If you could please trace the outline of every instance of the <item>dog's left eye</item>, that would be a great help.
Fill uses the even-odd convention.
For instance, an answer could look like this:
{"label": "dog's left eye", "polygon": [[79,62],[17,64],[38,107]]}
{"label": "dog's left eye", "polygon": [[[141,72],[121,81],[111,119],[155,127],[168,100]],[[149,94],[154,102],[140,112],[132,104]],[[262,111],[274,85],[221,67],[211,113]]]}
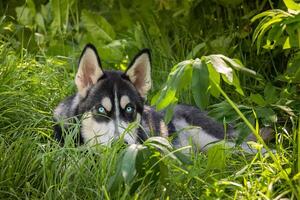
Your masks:
{"label": "dog's left eye", "polygon": [[134,109],[134,107],[130,105],[127,105],[125,109],[126,112],[129,113],[133,113]]}
{"label": "dog's left eye", "polygon": [[102,114],[106,114],[106,111],[104,107],[103,106],[99,106],[98,111],[98,112]]}

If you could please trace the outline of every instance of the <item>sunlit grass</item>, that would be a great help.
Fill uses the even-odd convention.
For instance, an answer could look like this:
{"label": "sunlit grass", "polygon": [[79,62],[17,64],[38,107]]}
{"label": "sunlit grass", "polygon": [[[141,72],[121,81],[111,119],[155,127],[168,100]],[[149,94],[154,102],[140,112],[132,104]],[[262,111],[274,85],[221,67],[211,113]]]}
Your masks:
{"label": "sunlit grass", "polygon": [[0,195],[1,199],[21,199],[26,198],[37,199],[107,199],[111,198],[122,199],[184,198],[191,199],[278,199],[285,197],[295,199],[297,195],[289,186],[287,181],[293,183],[299,192],[299,178],[297,162],[297,135],[299,128],[296,122],[293,130],[284,131],[285,129],[278,127],[277,133],[279,138],[275,147],[277,152],[274,156],[288,175],[288,181],[268,154],[244,155],[244,153],[227,155],[225,168],[213,169],[207,168],[208,156],[200,152],[192,155],[190,162],[182,163],[172,159],[163,158],[160,162],[167,166],[163,180],[151,175],[152,167],[146,168],[145,176],[136,176],[128,183],[119,182],[111,189],[114,176],[118,170],[124,152],[127,148],[119,142],[115,143],[110,147],[100,146],[90,147],[84,146],[76,147],[70,138],[62,148],[53,138],[52,123],[52,110],[61,99],[74,91],[72,59],[49,57],[41,57],[37,58],[29,54],[20,59],[19,55],[8,49],[2,48],[1,60],[3,64],[0,70],[0,108],[1,112],[0,117],[1,130],[0,139]]}
{"label": "sunlit grass", "polygon": [[[0,199],[156,199],[279,199],[283,198],[292,199],[299,198],[300,190],[300,136],[300,121],[293,118],[286,119],[288,124],[292,124],[291,128],[275,124],[276,140],[272,146],[276,151],[272,158],[269,154],[258,153],[253,155],[229,152],[224,161],[226,166],[216,163],[219,167],[212,167],[214,162],[219,162],[200,152],[191,155],[189,159],[179,161],[171,157],[173,151],[166,149],[166,155],[148,146],[152,153],[146,151],[145,156],[139,159],[145,163],[144,169],[137,173],[131,181],[116,180],[124,154],[128,149],[122,144],[122,140],[115,142],[110,147],[97,145],[93,147],[84,146],[76,146],[71,136],[77,133],[76,129],[68,135],[64,146],[59,145],[53,138],[53,129],[52,112],[58,102],[75,91],[74,78],[77,65],[77,59],[80,54],[80,45],[73,44],[67,47],[58,42],[66,38],[62,35],[56,42],[60,45],[52,45],[39,47],[39,51],[29,51],[30,45],[21,37],[20,42],[13,37],[23,31],[12,29],[13,34],[9,35],[0,33],[0,63]],[[171,38],[163,34],[158,38],[154,38],[145,27],[134,26],[134,34],[122,33],[122,37],[138,47],[149,47],[152,52],[152,74],[154,86],[148,99],[150,100],[154,93],[164,84],[172,66],[185,59],[197,41],[193,41],[192,33],[185,27],[174,29],[175,35]],[[185,103],[193,103],[191,91],[187,89],[179,94],[179,101]],[[257,56],[250,53],[251,59],[243,59],[251,64],[257,63],[259,71],[262,58],[256,60]],[[224,36],[217,37],[213,36],[211,41],[212,46],[216,43],[223,42]],[[224,32],[225,26],[203,31],[209,33],[219,32],[219,28]],[[105,68],[112,69],[111,61],[103,60]],[[249,90],[255,90],[246,84],[245,80],[243,85]],[[54,51],[63,52],[65,56],[56,55]],[[201,27],[205,27],[206,21],[200,21]],[[135,35],[141,35],[140,40],[136,41]],[[223,49],[214,48],[222,53],[226,53]],[[71,41],[77,41],[73,38],[67,38]],[[78,21],[74,26],[80,26]],[[59,47],[65,47],[61,49],[54,49]],[[71,33],[68,37],[74,37]]]}

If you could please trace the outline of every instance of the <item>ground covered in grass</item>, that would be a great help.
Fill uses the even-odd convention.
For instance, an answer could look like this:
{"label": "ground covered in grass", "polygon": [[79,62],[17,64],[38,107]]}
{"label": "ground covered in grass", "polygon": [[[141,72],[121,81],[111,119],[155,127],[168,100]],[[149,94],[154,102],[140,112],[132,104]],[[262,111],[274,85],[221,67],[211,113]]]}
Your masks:
{"label": "ground covered in grass", "polygon": [[[251,17],[275,6],[287,10],[282,3],[268,1],[257,3],[216,1],[212,2],[192,1],[180,4],[167,1],[150,1],[145,5],[137,1],[117,3],[110,1],[100,1],[94,4],[76,1],[61,1],[59,6],[58,1],[53,0],[48,2],[36,1],[1,3],[0,39],[0,199],[295,199],[300,198],[300,158],[299,86],[298,77],[299,46],[294,40],[290,39],[290,46],[277,43],[277,49],[262,44],[264,35],[260,35],[259,54],[257,47],[250,42],[260,32],[251,30],[263,24],[250,24]],[[173,66],[181,61],[212,54],[221,54],[239,59],[246,66],[257,72],[256,76],[236,72],[243,95],[236,92],[232,85],[224,85],[225,79],[220,84],[226,93],[234,102],[243,115],[256,127],[268,126],[274,129],[276,135],[270,146],[276,153],[257,154],[249,155],[238,149],[234,151],[224,151],[220,146],[205,153],[193,153],[190,158],[174,151],[166,140],[156,138],[141,145],[126,146],[118,140],[109,147],[99,145],[94,147],[76,146],[71,137],[78,133],[78,124],[70,134],[63,147],[53,139],[52,111],[61,100],[75,91],[74,79],[78,58],[83,47],[88,42],[93,42],[98,48],[105,69],[124,69],[138,49],[146,47],[152,49],[153,79],[153,88],[148,98],[150,103],[153,96],[162,88]],[[240,129],[247,127],[223,96],[212,93],[207,103],[211,115],[222,122],[232,122]],[[179,102],[198,105],[192,88],[186,87],[175,94]],[[254,143],[254,148],[261,149],[261,144]],[[282,33],[277,33],[278,37],[287,37]],[[269,33],[267,37],[272,39],[273,34]]]}

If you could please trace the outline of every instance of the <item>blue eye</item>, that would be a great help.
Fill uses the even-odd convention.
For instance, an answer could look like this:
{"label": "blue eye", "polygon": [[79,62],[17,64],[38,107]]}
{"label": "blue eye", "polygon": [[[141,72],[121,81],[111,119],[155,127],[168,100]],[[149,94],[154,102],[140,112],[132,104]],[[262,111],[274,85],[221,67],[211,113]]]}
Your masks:
{"label": "blue eye", "polygon": [[127,114],[128,113],[132,113],[134,110],[135,109],[131,106],[127,106],[126,109]]}
{"label": "blue eye", "polygon": [[105,108],[102,106],[101,105],[98,109],[99,113],[104,114],[106,114]]}

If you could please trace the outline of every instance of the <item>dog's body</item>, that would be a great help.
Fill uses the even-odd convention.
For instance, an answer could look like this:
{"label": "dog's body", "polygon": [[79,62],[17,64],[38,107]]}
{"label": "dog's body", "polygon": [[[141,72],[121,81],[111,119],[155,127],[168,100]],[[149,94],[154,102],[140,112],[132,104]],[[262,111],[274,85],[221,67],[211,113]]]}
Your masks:
{"label": "dog's body", "polygon": [[148,50],[143,50],[137,55],[124,73],[119,71],[102,71],[100,60],[95,47],[91,45],[87,45],[83,51],[79,62],[79,66],[75,81],[78,91],[74,96],[69,97],[58,105],[54,113],[54,118],[58,122],[55,128],[55,135],[58,140],[63,141],[62,127],[67,128],[70,120],[75,118],[79,120],[81,125],[80,130],[80,142],[91,144],[108,144],[114,139],[124,136],[125,142],[129,144],[142,142],[151,136],[155,135],[172,138],[172,142],[176,148],[188,145],[191,143],[198,149],[203,150],[210,144],[225,138],[233,139],[236,135],[235,131],[229,126],[225,132],[223,125],[218,123],[196,108],[192,106],[184,105],[175,106],[173,118],[168,125],[163,120],[165,112],[156,112],[154,108],[143,104],[147,94],[151,86],[151,77],[150,54]]}

